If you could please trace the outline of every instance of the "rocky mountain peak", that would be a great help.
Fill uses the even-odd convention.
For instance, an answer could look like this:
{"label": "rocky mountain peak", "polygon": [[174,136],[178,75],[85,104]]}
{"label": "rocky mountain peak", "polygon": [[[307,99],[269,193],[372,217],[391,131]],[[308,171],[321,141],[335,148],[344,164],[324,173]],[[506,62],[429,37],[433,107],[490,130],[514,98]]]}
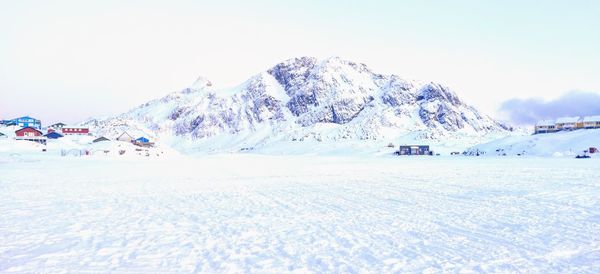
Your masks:
{"label": "rocky mountain peak", "polygon": [[212,83],[206,78],[202,76],[199,76],[196,80],[189,88],[191,90],[203,90],[212,87]]}
{"label": "rocky mountain peak", "polygon": [[[365,65],[335,57],[322,60],[311,57],[301,57],[283,61],[264,72],[256,75],[235,88],[213,91],[212,83],[203,77],[199,77],[193,85],[179,93],[170,95],[150,102],[119,116],[119,126],[126,120],[138,128],[143,127],[158,135],[173,136],[195,140],[222,138],[229,140],[235,145],[241,142],[266,144],[271,140],[302,140],[313,138],[317,140],[343,140],[388,139],[413,132],[420,132],[428,138],[440,138],[450,135],[482,135],[507,131],[508,127],[494,120],[462,102],[454,91],[444,85],[432,82],[423,84],[419,82],[407,80],[395,75],[376,74]],[[94,122],[100,128],[110,125],[111,119]],[[209,92],[193,92],[205,90]]]}

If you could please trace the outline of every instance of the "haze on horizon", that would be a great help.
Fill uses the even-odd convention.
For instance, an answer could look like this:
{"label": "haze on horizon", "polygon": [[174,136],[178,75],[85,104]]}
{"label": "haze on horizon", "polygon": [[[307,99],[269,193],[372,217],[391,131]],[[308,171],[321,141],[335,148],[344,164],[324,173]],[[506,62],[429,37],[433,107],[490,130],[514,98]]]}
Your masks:
{"label": "haze on horizon", "polygon": [[378,73],[396,74],[404,78],[438,82],[450,86],[462,99],[493,116],[500,117],[499,107],[506,111],[506,100],[521,108],[528,105],[513,103],[546,100],[554,103],[573,91],[586,91],[589,96],[600,96],[600,15],[600,1],[546,1],[542,5],[529,1],[484,2],[480,1],[343,1],[175,1],[4,1],[0,2],[0,119],[28,115],[42,119],[44,124],[60,121],[71,123],[93,117],[118,114],[147,101],[187,87],[201,74],[220,87],[234,86],[286,59],[303,56],[322,58],[337,56],[365,64]]}

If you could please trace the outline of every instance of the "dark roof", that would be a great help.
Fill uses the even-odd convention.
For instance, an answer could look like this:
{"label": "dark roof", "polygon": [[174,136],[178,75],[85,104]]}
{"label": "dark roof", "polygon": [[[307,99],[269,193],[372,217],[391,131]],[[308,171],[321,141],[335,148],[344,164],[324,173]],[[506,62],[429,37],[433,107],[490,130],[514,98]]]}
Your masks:
{"label": "dark roof", "polygon": [[92,141],[94,143],[104,141],[110,141],[108,138],[104,137],[100,137]]}
{"label": "dark roof", "polygon": [[122,134],[117,137],[117,139],[119,139],[123,136],[126,135],[124,136],[131,138],[129,139],[133,139],[133,137],[126,132],[125,130]]}
{"label": "dark roof", "polygon": [[64,137],[63,135],[55,131],[53,131],[44,135],[45,136],[51,139],[55,139],[59,138]]}
{"label": "dark roof", "polygon": [[23,128],[22,128],[18,130],[15,131],[15,133],[17,133],[24,130],[28,129],[32,129],[40,133],[40,135],[42,135],[44,134],[40,131],[32,127],[25,127]]}

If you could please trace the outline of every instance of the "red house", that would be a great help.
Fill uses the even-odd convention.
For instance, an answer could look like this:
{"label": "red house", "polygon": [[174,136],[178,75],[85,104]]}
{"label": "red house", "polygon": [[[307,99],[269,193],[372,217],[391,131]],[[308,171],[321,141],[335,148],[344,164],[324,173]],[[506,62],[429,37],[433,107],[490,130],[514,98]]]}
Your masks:
{"label": "red house", "polygon": [[64,135],[85,135],[89,134],[89,128],[85,127],[84,127],[65,126],[61,129],[61,130]]}
{"label": "red house", "polygon": [[40,143],[45,145],[47,140],[46,137],[42,136],[43,134],[42,132],[34,128],[30,127],[26,127],[15,131],[16,136],[15,139],[18,140],[22,140],[35,142]]}
{"label": "red house", "polygon": [[42,136],[43,134],[42,132],[34,128],[30,127],[26,127],[15,131],[16,136],[19,137],[31,137]]}

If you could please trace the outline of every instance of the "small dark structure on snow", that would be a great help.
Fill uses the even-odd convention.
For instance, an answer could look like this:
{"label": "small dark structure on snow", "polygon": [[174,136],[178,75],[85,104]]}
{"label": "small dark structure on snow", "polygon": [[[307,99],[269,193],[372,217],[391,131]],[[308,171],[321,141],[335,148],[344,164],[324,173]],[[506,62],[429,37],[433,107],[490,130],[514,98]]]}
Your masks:
{"label": "small dark structure on snow", "polygon": [[430,147],[427,145],[401,145],[399,150],[397,152],[396,150],[396,155],[433,155],[433,151],[430,151]]}
{"label": "small dark structure on snow", "polygon": [[50,132],[44,135],[46,138],[51,139],[56,139],[64,137],[63,135],[55,131],[51,131],[53,132]]}
{"label": "small dark structure on snow", "polygon": [[100,137],[92,141],[94,143],[106,141],[111,141],[107,138],[105,137]]}

